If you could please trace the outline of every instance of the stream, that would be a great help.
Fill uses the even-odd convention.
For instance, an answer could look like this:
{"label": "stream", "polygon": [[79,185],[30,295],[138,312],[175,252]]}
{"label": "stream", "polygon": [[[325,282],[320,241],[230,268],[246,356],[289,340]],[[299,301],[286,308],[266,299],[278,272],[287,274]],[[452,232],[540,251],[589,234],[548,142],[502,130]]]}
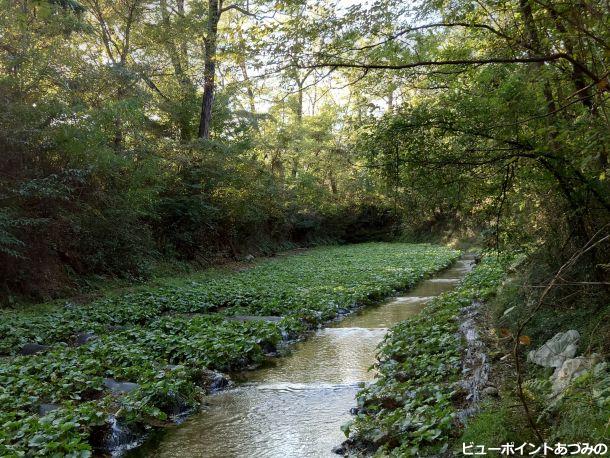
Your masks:
{"label": "stream", "polygon": [[375,361],[375,349],[391,326],[418,313],[431,298],[453,288],[473,266],[472,258],[465,256],[448,269],[422,282],[406,293],[390,298],[377,306],[365,308],[318,331],[308,339],[295,345],[289,356],[275,359],[271,366],[241,374],[235,387],[208,397],[201,412],[189,418],[182,424],[167,430],[160,439],[135,452],[131,456],[228,458],[235,457],[270,457],[338,457],[330,450],[346,439],[339,427],[350,418],[350,409],[356,405],[355,396],[361,384],[374,380],[374,370],[369,370]]}

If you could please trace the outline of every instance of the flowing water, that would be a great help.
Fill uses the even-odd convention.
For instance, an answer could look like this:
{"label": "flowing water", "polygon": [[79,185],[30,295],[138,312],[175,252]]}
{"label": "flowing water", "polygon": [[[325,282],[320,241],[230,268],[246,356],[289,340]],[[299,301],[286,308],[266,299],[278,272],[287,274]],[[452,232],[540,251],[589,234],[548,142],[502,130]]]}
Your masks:
{"label": "flowing water", "polygon": [[375,361],[375,350],[389,327],[418,313],[431,298],[454,287],[472,267],[472,259],[462,258],[449,269],[423,282],[408,292],[388,300],[378,306],[366,308],[320,330],[306,341],[297,344],[290,356],[276,359],[274,365],[245,374],[244,379],[234,388],[209,396],[202,412],[168,431],[157,444],[139,452],[145,456],[187,458],[193,457],[222,458],[242,457],[247,458],[337,457],[330,450],[345,439],[339,427],[350,418],[349,410],[356,405],[355,396],[360,384],[372,381],[375,373],[369,369]]}

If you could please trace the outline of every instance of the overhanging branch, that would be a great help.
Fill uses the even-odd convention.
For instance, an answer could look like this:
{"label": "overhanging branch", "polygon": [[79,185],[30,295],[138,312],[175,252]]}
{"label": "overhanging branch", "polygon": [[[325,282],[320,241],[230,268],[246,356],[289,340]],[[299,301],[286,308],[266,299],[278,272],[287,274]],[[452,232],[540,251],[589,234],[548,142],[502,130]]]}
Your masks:
{"label": "overhanging branch", "polygon": [[454,65],[471,65],[475,66],[491,64],[515,64],[556,61],[561,59],[572,61],[571,57],[564,53],[555,53],[550,55],[507,58],[462,59],[451,60],[431,61],[422,61],[400,64],[379,64],[371,63],[371,64],[347,62],[326,62],[302,65],[298,68],[319,68],[323,67],[346,68],[380,69],[395,70],[407,69],[421,67],[443,66]]}
{"label": "overhanging branch", "polygon": [[220,11],[220,13],[223,13],[232,9],[234,9],[240,12],[245,15],[253,17],[257,17],[255,14],[244,8],[236,4],[233,4],[226,7],[223,7]]}

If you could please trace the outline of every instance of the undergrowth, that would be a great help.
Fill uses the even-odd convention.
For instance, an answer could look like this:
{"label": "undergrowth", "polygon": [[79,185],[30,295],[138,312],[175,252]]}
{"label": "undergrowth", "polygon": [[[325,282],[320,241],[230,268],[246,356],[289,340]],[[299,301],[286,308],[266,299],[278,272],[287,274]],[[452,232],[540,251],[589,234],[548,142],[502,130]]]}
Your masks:
{"label": "undergrowth", "polygon": [[[591,268],[577,266],[576,271],[569,272],[565,279],[567,283],[552,290],[544,304],[532,317],[523,332],[529,345],[521,353],[526,401],[539,431],[547,444],[610,443],[610,373],[606,361],[610,347],[610,307],[602,287],[582,281],[593,274]],[[543,284],[553,275],[530,259],[532,265],[522,264],[516,273],[500,289],[498,295],[488,304],[494,320],[490,325],[498,330],[498,354],[506,356],[501,364],[498,357],[493,368],[500,388],[501,398],[488,400],[478,415],[469,421],[460,442],[480,444],[490,448],[513,442],[519,444],[540,442],[530,426],[516,390],[514,362],[512,358],[512,336],[520,323],[530,315],[540,289],[522,285]],[[553,395],[550,380],[553,370],[525,361],[524,354],[530,349],[537,349],[556,334],[572,329],[577,330],[581,336],[576,356],[596,354],[600,362],[593,369],[576,378],[560,396]],[[501,456],[493,452],[487,452],[491,456]]]}

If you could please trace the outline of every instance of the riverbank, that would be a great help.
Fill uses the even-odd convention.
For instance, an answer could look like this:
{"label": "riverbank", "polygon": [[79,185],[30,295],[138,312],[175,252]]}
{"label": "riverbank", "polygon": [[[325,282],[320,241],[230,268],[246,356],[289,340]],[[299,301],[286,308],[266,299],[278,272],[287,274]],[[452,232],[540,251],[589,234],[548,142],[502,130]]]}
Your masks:
{"label": "riverbank", "polygon": [[0,350],[7,355],[0,368],[0,380],[3,390],[0,399],[0,450],[3,456],[17,456],[21,453],[86,456],[94,450],[107,448],[118,423],[143,430],[168,424],[181,414],[198,406],[203,395],[222,381],[209,370],[228,371],[257,366],[283,340],[300,336],[323,323],[358,307],[374,303],[396,291],[409,288],[423,278],[448,266],[460,253],[447,248],[423,245],[371,243],[351,246],[318,248],[301,254],[267,262],[248,270],[227,275],[213,273],[192,284],[178,287],[160,287],[96,301],[86,305],[69,304],[45,314],[5,313],[0,317],[0,331],[4,337]]}
{"label": "riverbank", "polygon": [[337,453],[353,456],[367,456],[378,453],[384,456],[437,456],[448,452],[461,431],[458,413],[467,407],[472,395],[464,383],[463,358],[465,352],[460,327],[464,320],[463,311],[475,302],[489,299],[503,280],[510,258],[487,256],[465,278],[454,291],[445,293],[434,299],[416,316],[393,327],[379,348],[378,376],[376,381],[358,393],[354,418],[343,427],[347,440],[337,449]]}
{"label": "riverbank", "polygon": [[472,260],[463,258],[453,263],[449,268],[428,277],[407,291],[400,292],[370,307],[364,307],[340,319],[324,324],[309,335],[307,339],[290,345],[290,351],[256,370],[235,374],[233,387],[206,397],[202,409],[182,424],[161,431],[151,442],[128,456],[138,458],[153,456],[160,458],[203,457],[210,458],[243,457],[287,458],[333,458],[332,449],[342,441],[341,425],[350,418],[350,409],[354,406],[356,394],[362,385],[373,381],[375,371],[369,370],[375,361],[376,349],[390,327],[417,314],[432,297],[454,288],[473,264]]}
{"label": "riverbank", "polygon": [[[343,428],[348,438],[336,451],[345,456],[459,456],[476,451],[499,457],[509,444],[523,445],[525,455],[547,444],[549,453],[565,454],[566,446],[576,456],[605,456],[610,446],[610,371],[604,359],[607,355],[609,306],[599,308],[593,316],[587,308],[571,308],[562,316],[545,308],[531,319],[518,335],[517,331],[532,310],[518,285],[524,281],[523,258],[487,255],[454,291],[443,294],[426,306],[422,313],[394,327],[379,348],[378,377],[375,382],[358,393],[354,417]],[[521,372],[523,393],[518,390],[517,370]],[[515,347],[519,364],[515,361]]]}
{"label": "riverbank", "polygon": [[[514,442],[517,448],[525,443],[524,455],[547,443],[547,454],[582,456],[608,456],[602,451],[610,449],[610,372],[607,361],[610,348],[610,302],[592,294],[596,289],[580,288],[568,293],[565,286],[557,289],[548,304],[533,313],[536,301],[528,300],[527,289],[520,286],[532,283],[531,269],[523,258],[518,267],[500,287],[497,294],[485,305],[485,318],[481,324],[491,356],[493,384],[497,388],[493,394],[484,398],[479,411],[466,425],[457,445],[475,443],[490,456],[501,456],[497,448]],[[519,392],[517,376],[520,372],[523,395]],[[515,340],[518,360],[518,367],[515,358]]]}

